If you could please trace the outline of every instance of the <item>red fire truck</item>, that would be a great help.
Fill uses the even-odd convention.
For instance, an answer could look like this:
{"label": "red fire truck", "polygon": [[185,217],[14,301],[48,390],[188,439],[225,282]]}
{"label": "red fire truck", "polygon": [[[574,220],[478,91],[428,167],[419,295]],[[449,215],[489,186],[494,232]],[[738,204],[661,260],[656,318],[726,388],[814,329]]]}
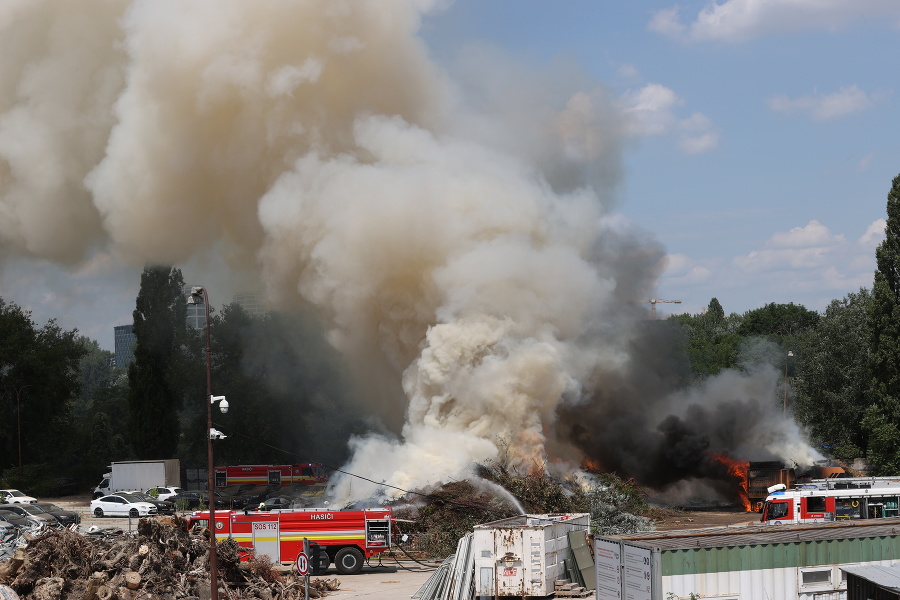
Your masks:
{"label": "red fire truck", "polygon": [[228,486],[245,484],[263,486],[278,486],[294,484],[304,484],[311,485],[319,483],[324,483],[327,479],[326,469],[320,464],[314,463],[303,463],[291,465],[243,465],[219,467],[214,468],[215,478],[214,484],[216,488],[223,488]]}
{"label": "red fire truck", "polygon": [[[268,555],[274,563],[293,564],[303,549],[304,537],[327,554],[327,563],[320,557],[324,569],[332,562],[341,574],[354,574],[360,572],[364,561],[387,550],[391,545],[392,513],[391,508],[337,511],[318,508],[264,511],[215,511],[215,535],[217,540],[232,538],[242,547],[252,549],[255,555]],[[188,518],[188,529],[196,526],[209,527],[209,511],[195,511]]]}
{"label": "red fire truck", "polygon": [[858,478],[816,479],[789,490],[782,483],[771,487],[763,508],[761,522],[769,524],[778,524],[900,517],[900,478],[882,477]]}

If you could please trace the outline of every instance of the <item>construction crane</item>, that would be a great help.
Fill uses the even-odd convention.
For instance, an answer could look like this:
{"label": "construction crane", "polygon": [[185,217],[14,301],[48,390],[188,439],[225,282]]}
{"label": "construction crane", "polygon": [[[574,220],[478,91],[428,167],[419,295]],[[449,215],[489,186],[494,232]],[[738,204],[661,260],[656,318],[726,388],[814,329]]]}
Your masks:
{"label": "construction crane", "polygon": [[656,306],[659,303],[670,303],[679,304],[683,301],[679,300],[668,300],[656,298],[652,298],[646,301],[651,305],[651,320],[656,320],[657,317]]}

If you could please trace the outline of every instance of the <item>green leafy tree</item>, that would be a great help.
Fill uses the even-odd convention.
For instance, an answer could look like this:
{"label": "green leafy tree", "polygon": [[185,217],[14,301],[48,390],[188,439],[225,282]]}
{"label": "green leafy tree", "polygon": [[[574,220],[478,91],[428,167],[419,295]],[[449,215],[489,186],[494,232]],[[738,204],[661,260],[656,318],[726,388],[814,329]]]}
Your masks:
{"label": "green leafy tree", "polygon": [[97,341],[81,336],[78,340],[86,352],[79,364],[80,392],[73,408],[73,418],[77,421],[90,418],[93,408],[93,402],[96,395],[101,391],[112,386],[125,375],[124,371],[116,367],[114,360],[115,356],[113,352],[102,349]]}
{"label": "green leafy tree", "polygon": [[872,295],[864,288],[857,293],[851,293],[841,300],[833,300],[826,309],[817,326],[795,339],[796,373],[791,382],[794,394],[794,412],[800,422],[809,429],[813,443],[825,453],[836,458],[849,459],[863,456],[867,442],[866,430],[860,424],[860,418],[870,403],[870,378],[868,374],[870,339],[867,317]]}
{"label": "green leafy tree", "polygon": [[820,316],[817,312],[808,310],[803,305],[769,303],[761,308],[752,310],[744,314],[741,324],[736,332],[742,336],[761,336],[774,337],[782,339],[797,335],[808,329],[817,325]]}
{"label": "green leafy tree", "polygon": [[718,373],[723,369],[736,368],[742,338],[733,331],[737,326],[735,315],[726,319],[724,309],[716,298],[712,298],[705,313],[697,315],[678,315],[672,318],[680,324],[686,334],[688,341],[687,350],[695,380],[701,380]]}
{"label": "green leafy tree", "polygon": [[64,331],[52,320],[39,329],[31,318],[31,313],[0,299],[0,414],[5,415],[0,420],[0,467],[18,466],[18,442],[20,429],[23,466],[27,464],[46,463],[59,467],[71,458],[70,418],[72,403],[79,391],[79,361],[85,352],[78,340],[77,330]]}
{"label": "green leafy tree", "polygon": [[86,352],[79,364],[81,391],[73,406],[71,436],[76,447],[75,455],[79,458],[67,473],[83,485],[95,484],[111,461],[130,459],[130,449],[126,443],[128,420],[128,390],[127,371],[115,366],[114,353],[102,349],[96,341],[82,336],[79,340]]}
{"label": "green leafy tree", "polygon": [[884,240],[876,250],[877,265],[868,317],[871,340],[871,367],[873,402],[866,411],[862,426],[870,431],[868,454],[871,467],[877,474],[894,475],[900,472],[900,376],[900,175],[893,179],[887,199],[887,216]]}
{"label": "green leafy tree", "polygon": [[708,306],[706,315],[709,322],[715,327],[721,326],[725,320],[725,315],[724,310],[717,298],[713,297]]}
{"label": "green leafy tree", "polygon": [[128,377],[129,434],[134,455],[140,459],[159,459],[173,457],[177,449],[180,428],[178,410],[181,406],[182,392],[176,385],[186,327],[186,300],[182,291],[184,284],[180,269],[153,265],[144,269],[133,315],[136,340],[134,360],[129,366]]}

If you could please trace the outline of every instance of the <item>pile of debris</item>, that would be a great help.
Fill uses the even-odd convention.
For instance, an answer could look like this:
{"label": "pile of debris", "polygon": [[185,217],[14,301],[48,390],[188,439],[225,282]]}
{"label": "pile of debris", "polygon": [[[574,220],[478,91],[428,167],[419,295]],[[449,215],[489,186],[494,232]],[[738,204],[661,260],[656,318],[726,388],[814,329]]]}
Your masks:
{"label": "pile of debris", "polygon": [[[176,517],[167,521],[140,519],[137,535],[81,534],[65,530],[50,531],[30,540],[26,548],[16,552],[11,559],[0,563],[0,598],[11,589],[21,600],[59,600],[63,598],[77,598],[84,600],[175,600],[182,598],[206,600],[210,597],[209,556],[209,531],[188,532],[182,519]],[[304,597],[304,579],[291,573],[279,573],[266,557],[241,561],[242,549],[232,539],[217,544],[219,594],[223,598],[259,598],[263,600],[296,600]],[[337,589],[340,583],[337,579],[318,578],[310,581],[309,598],[320,598]]]}

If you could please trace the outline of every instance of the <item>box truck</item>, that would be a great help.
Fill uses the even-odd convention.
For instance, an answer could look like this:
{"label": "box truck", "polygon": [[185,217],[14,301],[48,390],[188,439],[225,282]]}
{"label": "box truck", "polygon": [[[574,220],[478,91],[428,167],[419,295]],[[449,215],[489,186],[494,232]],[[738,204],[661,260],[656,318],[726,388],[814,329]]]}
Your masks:
{"label": "box truck", "polygon": [[161,486],[180,487],[181,479],[179,459],[165,459],[163,460],[126,461],[113,462],[108,468],[108,472],[103,475],[103,479],[93,492],[93,499],[119,491],[136,490],[144,491],[154,487]]}

